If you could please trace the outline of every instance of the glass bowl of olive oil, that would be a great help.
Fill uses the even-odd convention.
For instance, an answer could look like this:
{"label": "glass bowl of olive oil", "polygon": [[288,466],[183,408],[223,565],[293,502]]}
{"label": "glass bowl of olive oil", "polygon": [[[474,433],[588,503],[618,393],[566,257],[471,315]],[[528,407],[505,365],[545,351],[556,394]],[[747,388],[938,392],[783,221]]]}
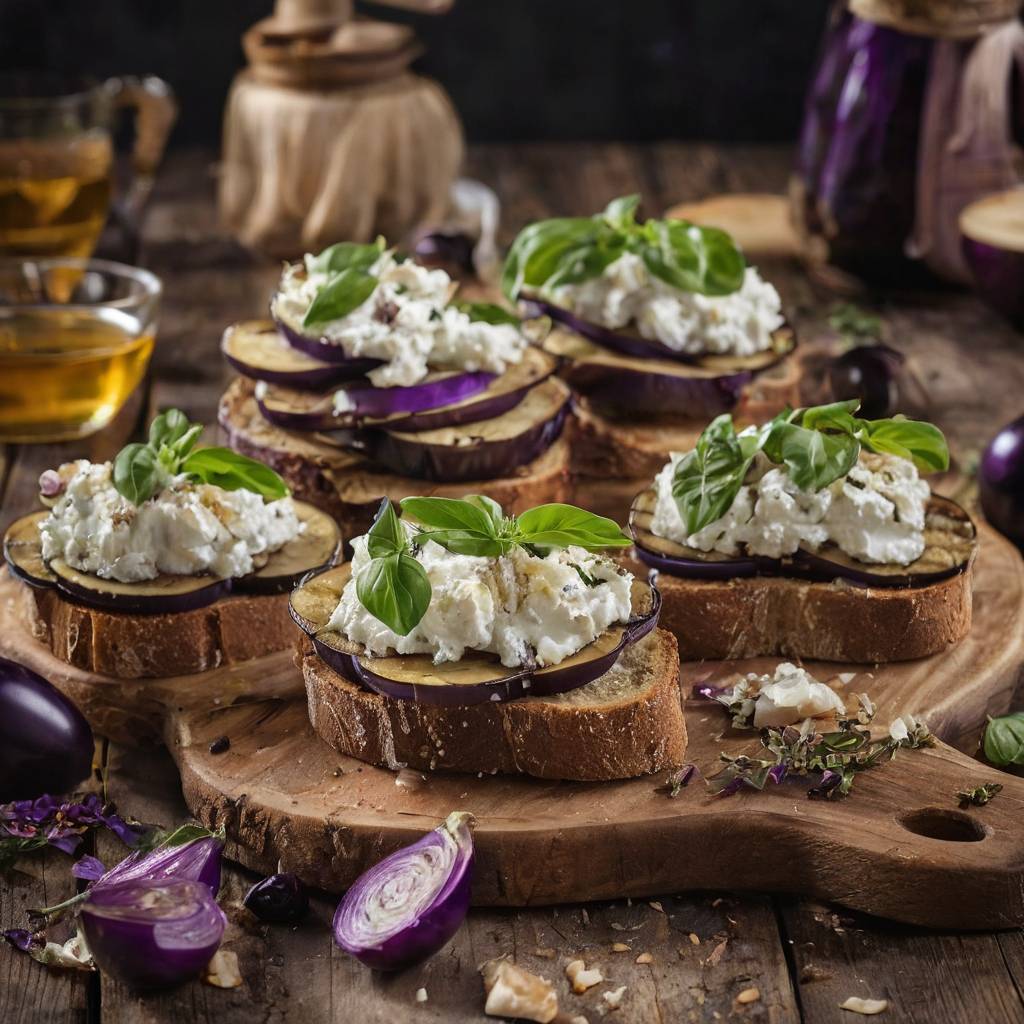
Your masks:
{"label": "glass bowl of olive oil", "polygon": [[64,258],[56,259],[0,261],[0,442],[47,442],[82,438],[104,427],[115,416],[145,374],[154,345],[162,286],[158,278],[149,271],[106,260]]}

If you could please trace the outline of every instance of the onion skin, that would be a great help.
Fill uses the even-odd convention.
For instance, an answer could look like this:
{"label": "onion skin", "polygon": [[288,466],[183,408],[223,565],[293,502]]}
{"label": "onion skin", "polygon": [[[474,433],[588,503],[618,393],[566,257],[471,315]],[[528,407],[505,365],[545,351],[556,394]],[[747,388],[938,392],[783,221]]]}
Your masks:
{"label": "onion skin", "polygon": [[1024,330],[1024,253],[1001,248],[964,236],[962,240],[962,251],[971,275],[974,290],[988,305],[1003,315],[1019,330]]}
{"label": "onion skin", "polygon": [[245,907],[261,920],[272,923],[293,923],[302,919],[309,909],[309,897],[304,885],[293,873],[278,873],[256,883],[249,891],[243,901]]}
{"label": "onion skin", "polygon": [[[195,881],[172,881],[161,884],[130,883],[94,888],[81,908],[80,921],[89,948],[100,970],[135,989],[166,988],[197,976],[219,947],[227,921],[207,886]],[[156,900],[166,910],[159,914],[148,904]]]}
{"label": "onion skin", "polygon": [[[355,881],[339,904],[333,920],[334,938],[339,947],[369,967],[383,971],[396,971],[423,961],[438,952],[455,934],[468,913],[474,862],[474,849],[469,827],[471,816],[465,812],[453,812],[442,825],[413,844],[385,858]],[[414,910],[398,923],[393,922],[376,937],[359,928],[358,923],[368,910],[378,906],[377,898],[388,883],[408,872],[425,853],[446,851],[450,861],[446,876],[427,906],[418,913]]]}
{"label": "onion skin", "polygon": [[94,741],[89,724],[75,705],[41,676],[15,662],[0,657],[0,802],[35,798],[46,793],[67,793],[91,773]]}
{"label": "onion skin", "polygon": [[293,347],[325,363],[329,363],[337,367],[349,378],[363,376],[371,370],[383,365],[382,360],[365,357],[350,358],[341,345],[332,343],[322,338],[315,338],[299,333],[279,318],[274,317],[274,321],[280,333]]}
{"label": "onion skin", "polygon": [[986,448],[979,468],[978,477],[981,506],[989,523],[1024,550],[1024,415],[999,431]]}
{"label": "onion skin", "polygon": [[217,836],[210,835],[194,839],[179,846],[160,847],[148,853],[135,852],[105,873],[93,886],[93,890],[130,883],[145,884],[163,884],[176,881],[188,881],[202,884],[216,897],[220,887],[224,841]]}

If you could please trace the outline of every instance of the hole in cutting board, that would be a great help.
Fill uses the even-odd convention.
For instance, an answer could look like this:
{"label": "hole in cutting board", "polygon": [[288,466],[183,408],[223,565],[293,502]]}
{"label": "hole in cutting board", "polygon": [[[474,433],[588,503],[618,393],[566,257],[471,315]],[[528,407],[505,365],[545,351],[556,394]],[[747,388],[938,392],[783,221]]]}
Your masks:
{"label": "hole in cutting board", "polygon": [[923,808],[902,814],[896,819],[901,826],[912,833],[925,837],[950,842],[975,842],[983,840],[988,834],[986,827],[966,813],[944,808]]}

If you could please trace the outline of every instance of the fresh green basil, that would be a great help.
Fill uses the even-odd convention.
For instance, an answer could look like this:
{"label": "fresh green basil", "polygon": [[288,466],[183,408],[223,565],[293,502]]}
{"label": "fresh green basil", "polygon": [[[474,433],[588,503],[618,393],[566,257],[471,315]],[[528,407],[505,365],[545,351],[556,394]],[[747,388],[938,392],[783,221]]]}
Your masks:
{"label": "fresh green basil", "polygon": [[679,461],[674,472],[672,493],[689,536],[721,518],[730,508],[758,451],[774,464],[785,466],[791,480],[804,491],[817,492],[845,476],[856,465],[862,447],[872,452],[893,454],[911,460],[922,473],[948,468],[949,450],[941,432],[930,423],[899,418],[871,421],[855,417],[859,403],[855,400],[784,412],[763,427],[736,433],[729,413],[716,418],[701,435],[694,450]]}
{"label": "fresh green basil", "polygon": [[116,491],[136,506],[144,503],[166,484],[171,477],[184,473],[194,481],[215,485],[227,490],[249,490],[271,500],[288,496],[289,490],[281,477],[264,464],[226,448],[215,447],[198,449],[194,447],[203,429],[201,425],[191,423],[180,410],[170,409],[156,417],[151,425],[148,443],[131,443],[120,451],[113,461],[112,481]]}
{"label": "fresh green basil", "polygon": [[418,522],[422,528],[419,538],[432,540],[453,553],[485,557],[497,557],[506,552],[513,542],[508,538],[499,538],[500,523],[496,524],[491,510],[468,500],[442,498],[412,497],[401,500],[402,509]]}
{"label": "fresh green basil", "polygon": [[517,543],[560,549],[575,546],[591,551],[628,546],[632,542],[614,521],[574,506],[560,503],[550,503],[525,511],[515,521]]}
{"label": "fresh green basil", "polygon": [[1008,715],[990,719],[984,732],[983,747],[985,756],[991,764],[1001,767],[1024,764],[1024,711]]}
{"label": "fresh green basil", "polygon": [[514,241],[503,268],[502,289],[511,301],[525,292],[550,294],[559,287],[599,277],[604,269],[628,251],[641,257],[651,273],[680,291],[717,295],[731,294],[742,286],[746,265],[741,252],[726,232],[681,221],[648,220],[641,224],[635,220],[640,197],[633,195],[612,200],[603,212],[588,218],[557,218],[537,222],[526,227]]}
{"label": "fresh green basil", "polygon": [[374,243],[362,244],[347,242],[336,243],[324,250],[310,261],[309,268],[312,272],[334,274],[348,269],[367,270],[376,263],[384,251],[386,242],[383,237],[378,237]]}
{"label": "fresh green basil", "polygon": [[378,285],[378,279],[364,270],[354,267],[349,267],[330,277],[325,285],[317,293],[306,312],[302,324],[306,327],[339,319],[347,315],[360,306],[372,295]]}
{"label": "fresh green basil", "polygon": [[520,319],[511,311],[494,303],[476,302],[454,302],[453,305],[459,310],[467,315],[471,321],[482,322],[493,325],[510,325],[519,327],[521,323]]}

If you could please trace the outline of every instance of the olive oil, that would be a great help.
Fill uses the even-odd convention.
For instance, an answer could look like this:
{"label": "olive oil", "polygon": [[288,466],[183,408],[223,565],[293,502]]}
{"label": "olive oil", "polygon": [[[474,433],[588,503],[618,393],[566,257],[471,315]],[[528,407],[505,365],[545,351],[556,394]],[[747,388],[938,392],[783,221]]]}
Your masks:
{"label": "olive oil", "polygon": [[115,308],[42,306],[5,309],[0,305],[0,440],[22,442],[66,440],[83,437],[103,427],[112,419],[144,375],[154,341],[152,330],[140,330],[138,320]]}

